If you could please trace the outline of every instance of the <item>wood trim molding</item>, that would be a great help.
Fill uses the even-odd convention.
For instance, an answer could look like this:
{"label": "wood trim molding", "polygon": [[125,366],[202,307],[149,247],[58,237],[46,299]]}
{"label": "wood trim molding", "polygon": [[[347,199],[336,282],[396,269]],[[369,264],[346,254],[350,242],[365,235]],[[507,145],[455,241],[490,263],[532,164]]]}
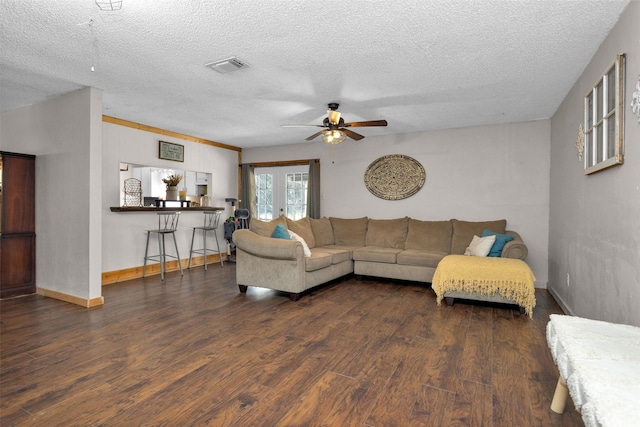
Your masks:
{"label": "wood trim molding", "polygon": [[37,287],[36,289],[36,293],[45,297],[47,297],[78,305],[86,308],[90,308],[100,306],[104,304],[104,297],[102,296],[91,299],[87,299],[78,297],[55,291],[43,288]]}
{"label": "wood trim molding", "polygon": [[[135,279],[142,278],[142,266],[135,267],[107,272],[102,272],[102,286],[108,285]],[[146,266],[146,276],[160,275],[160,263],[153,263]],[[220,263],[220,257],[216,254],[207,254],[208,267],[215,267],[215,265]],[[204,265],[204,256],[196,256],[192,258],[191,267],[200,267]],[[178,265],[176,260],[166,262],[166,272],[179,271]],[[181,260],[183,270],[187,268],[188,263],[188,259]]]}
{"label": "wood trim molding", "polygon": [[225,149],[241,152],[242,148],[229,145],[213,141],[187,135],[154,127],[129,121],[109,116],[103,115],[101,120],[104,122],[132,128],[159,134],[178,138],[189,141]]}
{"label": "wood trim molding", "polygon": [[310,159],[303,160],[293,160],[283,161],[261,162],[255,162],[249,163],[256,168],[267,167],[281,167],[292,166],[307,165],[310,163]]}

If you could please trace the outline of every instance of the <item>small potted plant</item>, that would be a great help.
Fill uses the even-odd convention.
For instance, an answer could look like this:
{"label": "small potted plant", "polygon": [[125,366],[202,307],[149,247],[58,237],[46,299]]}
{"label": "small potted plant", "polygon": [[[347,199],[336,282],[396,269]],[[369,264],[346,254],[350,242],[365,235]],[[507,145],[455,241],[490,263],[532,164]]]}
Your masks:
{"label": "small potted plant", "polygon": [[178,185],[182,179],[182,175],[171,174],[161,180],[167,185],[166,192],[166,200],[178,200]]}

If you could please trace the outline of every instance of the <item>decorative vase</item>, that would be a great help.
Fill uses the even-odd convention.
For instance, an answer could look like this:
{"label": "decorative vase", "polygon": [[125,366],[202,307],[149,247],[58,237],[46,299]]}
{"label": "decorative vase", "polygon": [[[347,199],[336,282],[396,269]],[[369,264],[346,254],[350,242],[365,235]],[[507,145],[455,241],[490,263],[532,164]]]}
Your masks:
{"label": "decorative vase", "polygon": [[178,190],[177,186],[167,186],[165,200],[178,200]]}

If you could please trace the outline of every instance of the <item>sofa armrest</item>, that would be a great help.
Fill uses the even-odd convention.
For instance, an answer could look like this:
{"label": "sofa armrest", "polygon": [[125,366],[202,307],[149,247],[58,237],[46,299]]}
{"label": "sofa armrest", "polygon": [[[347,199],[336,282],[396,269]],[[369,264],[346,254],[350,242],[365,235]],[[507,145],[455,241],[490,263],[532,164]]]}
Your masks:
{"label": "sofa armrest", "polygon": [[517,232],[508,230],[504,233],[508,235],[514,236],[514,240],[507,243],[504,247],[501,256],[506,258],[510,258],[519,259],[524,261],[528,255],[528,248],[524,243],[521,237]]}
{"label": "sofa armrest", "polygon": [[298,241],[265,237],[247,229],[240,229],[233,232],[232,239],[236,247],[247,253],[257,257],[273,259],[294,260],[302,260],[304,256],[302,244]]}

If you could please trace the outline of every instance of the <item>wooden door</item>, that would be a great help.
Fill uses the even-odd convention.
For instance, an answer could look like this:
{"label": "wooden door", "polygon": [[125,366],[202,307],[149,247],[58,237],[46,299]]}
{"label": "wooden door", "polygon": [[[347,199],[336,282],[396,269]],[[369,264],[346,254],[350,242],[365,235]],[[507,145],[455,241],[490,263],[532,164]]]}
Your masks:
{"label": "wooden door", "polygon": [[36,289],[35,266],[35,156],[0,152],[1,159],[0,206],[0,298],[30,293],[34,293]]}

